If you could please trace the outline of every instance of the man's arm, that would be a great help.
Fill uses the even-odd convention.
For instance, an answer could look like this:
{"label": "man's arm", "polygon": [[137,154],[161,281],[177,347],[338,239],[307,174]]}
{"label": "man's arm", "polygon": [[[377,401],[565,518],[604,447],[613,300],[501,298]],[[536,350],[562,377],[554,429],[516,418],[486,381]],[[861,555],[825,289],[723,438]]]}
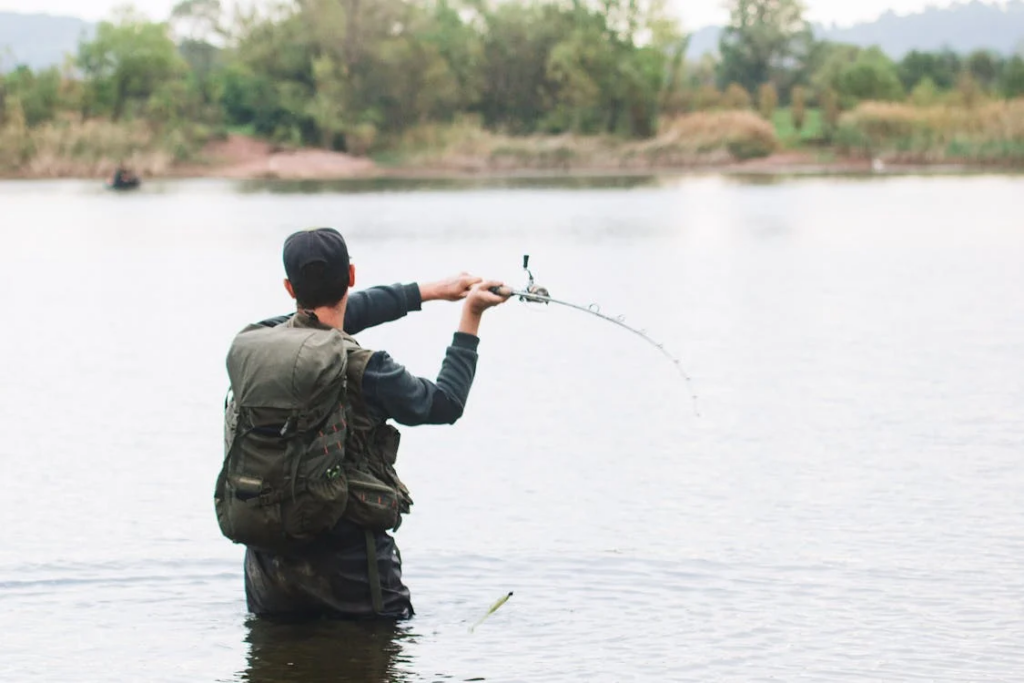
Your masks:
{"label": "man's arm", "polygon": [[479,337],[456,332],[448,349],[436,382],[413,375],[383,351],[377,352],[371,357],[363,377],[362,390],[368,409],[380,420],[392,419],[405,426],[453,424],[462,416],[474,378],[478,356]]}
{"label": "man's arm", "polygon": [[344,332],[355,335],[367,329],[404,318],[411,311],[420,311],[423,300],[420,286],[416,283],[404,285],[380,286],[350,293],[343,325]]}
{"label": "man's arm", "polygon": [[[456,301],[466,298],[471,288],[482,280],[477,277],[463,273],[448,279],[425,284],[412,283],[403,285],[377,286],[350,293],[343,325],[344,331],[353,336],[367,329],[398,320],[406,316],[409,312],[421,310],[422,303],[435,300]],[[293,313],[264,320],[259,324],[272,327],[286,322]]]}
{"label": "man's arm", "polygon": [[[344,322],[344,331],[353,336],[364,330],[405,317],[411,311],[421,310],[422,300],[421,288],[417,283],[403,285],[377,286],[368,289],[350,292]],[[293,313],[262,320],[259,325],[271,327],[287,322]]]}
{"label": "man's arm", "polygon": [[344,331],[353,336],[364,330],[405,317],[409,312],[421,310],[422,303],[435,300],[456,301],[467,298],[471,288],[483,280],[467,273],[462,274],[444,280],[423,284],[414,284],[375,287],[350,294],[344,322]]}
{"label": "man's arm", "polygon": [[483,310],[503,303],[508,297],[492,294],[488,289],[499,282],[477,284],[468,295],[459,329],[454,335],[435,383],[411,374],[384,352],[377,352],[371,357],[364,374],[362,387],[363,397],[369,409],[381,420],[392,419],[401,424],[411,426],[427,424],[453,424],[462,416],[474,378],[478,358],[477,349],[479,344],[478,331]]}

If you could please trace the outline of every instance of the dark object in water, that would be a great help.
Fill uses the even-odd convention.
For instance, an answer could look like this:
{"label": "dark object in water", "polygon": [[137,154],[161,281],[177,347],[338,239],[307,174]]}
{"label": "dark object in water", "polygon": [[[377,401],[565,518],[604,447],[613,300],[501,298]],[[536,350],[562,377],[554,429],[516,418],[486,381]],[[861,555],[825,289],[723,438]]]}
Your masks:
{"label": "dark object in water", "polygon": [[122,169],[118,169],[114,174],[112,179],[105,182],[107,189],[120,190],[127,190],[139,188],[141,182],[140,178],[132,172]]}

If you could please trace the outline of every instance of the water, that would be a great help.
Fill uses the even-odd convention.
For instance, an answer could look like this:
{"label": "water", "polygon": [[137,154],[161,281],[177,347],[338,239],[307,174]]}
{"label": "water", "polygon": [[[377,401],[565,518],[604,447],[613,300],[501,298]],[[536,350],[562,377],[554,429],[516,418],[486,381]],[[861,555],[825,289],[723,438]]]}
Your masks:
{"label": "water", "polygon": [[[1011,681],[1024,671],[1024,416],[1024,229],[1019,176],[751,181],[696,176],[597,182],[259,185],[213,181],[153,183],[135,195],[112,195],[87,182],[0,183],[0,310],[4,312],[0,455],[4,476],[0,533],[0,680],[9,681],[864,681]],[[279,247],[291,230],[327,223],[347,234],[361,285],[429,280],[467,269],[521,286],[521,254],[530,252],[536,279],[558,297],[626,316],[680,357],[699,397],[700,419],[671,363],[631,334],[577,312],[513,302],[485,315],[478,375],[465,417],[456,427],[405,429],[399,465],[417,503],[398,536],[418,616],[397,628],[332,624],[269,626],[246,618],[239,549],[218,535],[211,493],[222,455],[220,407],[226,388],[224,356],[232,334],[250,321],[288,311]],[[406,320],[360,335],[364,345],[387,349],[414,372],[433,377],[460,314],[456,304],[432,303]],[[467,629],[509,590],[515,596],[471,635]]]}

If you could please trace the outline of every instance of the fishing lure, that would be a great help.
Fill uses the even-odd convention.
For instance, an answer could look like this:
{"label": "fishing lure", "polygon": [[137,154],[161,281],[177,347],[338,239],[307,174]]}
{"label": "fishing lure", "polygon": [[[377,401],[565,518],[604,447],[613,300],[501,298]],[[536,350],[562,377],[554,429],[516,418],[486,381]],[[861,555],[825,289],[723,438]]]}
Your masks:
{"label": "fishing lure", "polygon": [[506,603],[512,596],[514,592],[510,592],[498,600],[488,611],[485,615],[472,626],[468,629],[471,633],[491,615]]}
{"label": "fishing lure", "polygon": [[624,315],[613,317],[601,312],[601,308],[596,304],[584,306],[552,298],[548,289],[537,285],[529,266],[530,255],[523,255],[523,268],[528,276],[528,281],[525,287],[521,290],[504,287],[493,287],[490,291],[501,296],[518,297],[520,301],[529,303],[554,304],[570,308],[589,314],[616,325],[638,336],[656,348],[673,363],[681,376],[685,381],[690,392],[695,416],[701,417],[697,406],[697,396],[692,390],[692,381],[689,375],[685,372],[679,359],[667,350],[663,344],[650,337],[645,330],[637,329],[626,324]]}

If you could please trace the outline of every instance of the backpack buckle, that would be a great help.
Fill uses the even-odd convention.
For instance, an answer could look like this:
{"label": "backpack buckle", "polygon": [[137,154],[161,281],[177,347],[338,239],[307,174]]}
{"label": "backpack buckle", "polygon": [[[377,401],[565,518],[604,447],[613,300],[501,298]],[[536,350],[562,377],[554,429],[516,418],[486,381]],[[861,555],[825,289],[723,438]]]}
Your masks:
{"label": "backpack buckle", "polygon": [[260,507],[266,507],[274,505],[280,502],[283,498],[281,492],[268,489],[260,493],[258,497]]}

